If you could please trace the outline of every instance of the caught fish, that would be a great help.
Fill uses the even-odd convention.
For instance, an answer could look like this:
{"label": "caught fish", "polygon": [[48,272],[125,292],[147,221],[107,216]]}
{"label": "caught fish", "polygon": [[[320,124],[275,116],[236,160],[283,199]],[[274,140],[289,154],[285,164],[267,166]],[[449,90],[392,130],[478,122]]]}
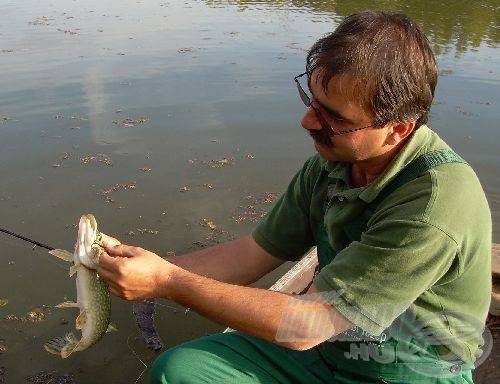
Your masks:
{"label": "caught fish", "polygon": [[115,329],[110,324],[110,313],[111,305],[109,289],[106,283],[102,280],[94,269],[99,262],[99,257],[103,251],[102,244],[102,236],[98,230],[96,221],[93,215],[87,214],[80,217],[77,239],[74,253],[60,250],[49,251],[55,256],[67,261],[73,262],[69,272],[70,276],[76,275],[77,302],[66,301],[56,306],[60,308],[79,308],[80,312],[76,320],[76,329],[81,331],[81,336],[79,340],[71,331],[64,336],[55,338],[47,342],[43,347],[49,352],[66,358],[74,352],[84,350],[98,342],[107,331]]}

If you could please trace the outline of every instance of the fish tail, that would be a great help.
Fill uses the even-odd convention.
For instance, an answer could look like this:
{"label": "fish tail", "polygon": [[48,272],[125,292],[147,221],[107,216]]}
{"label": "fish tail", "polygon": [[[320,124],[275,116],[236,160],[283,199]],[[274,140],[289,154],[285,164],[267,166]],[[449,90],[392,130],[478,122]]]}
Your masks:
{"label": "fish tail", "polygon": [[44,346],[45,350],[50,353],[54,354],[59,355],[63,358],[67,358],[69,356],[75,351],[78,346],[80,341],[76,339],[75,335],[71,332],[62,337],[57,337],[47,342]]}

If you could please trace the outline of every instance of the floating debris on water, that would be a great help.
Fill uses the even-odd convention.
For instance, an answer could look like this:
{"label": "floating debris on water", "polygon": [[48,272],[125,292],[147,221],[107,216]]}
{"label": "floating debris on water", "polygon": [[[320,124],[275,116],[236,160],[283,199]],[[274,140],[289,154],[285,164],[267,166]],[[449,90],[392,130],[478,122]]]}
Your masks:
{"label": "floating debris on water", "polygon": [[244,156],[248,159],[255,159],[255,155],[254,155],[250,153],[249,153]]}
{"label": "floating debris on water", "polygon": [[112,166],[113,164],[111,159],[108,155],[102,154],[97,154],[95,155],[91,155],[82,157],[80,160],[81,164],[86,165],[92,163],[99,163],[104,164],[108,166]]}
{"label": "floating debris on water", "polygon": [[181,48],[176,52],[183,54],[183,53],[187,53],[194,52],[194,48],[184,47],[186,48]]}
{"label": "floating debris on water", "polygon": [[78,32],[68,29],[66,29],[58,28],[57,31],[62,32],[66,34],[73,35],[77,35],[78,33]]}
{"label": "floating debris on water", "polygon": [[0,299],[0,307],[2,307],[8,304],[9,300],[7,299]]}
{"label": "floating debris on water", "polygon": [[137,186],[135,181],[130,183],[119,184],[115,184],[102,192],[103,195],[105,195],[121,190],[136,189]]}
{"label": "floating debris on water", "polygon": [[235,161],[234,157],[223,157],[225,158],[212,160],[203,163],[206,164],[213,168],[220,168],[227,165],[233,165]]}
{"label": "floating debris on water", "polygon": [[35,323],[43,321],[49,313],[49,306],[44,305],[27,312],[26,315],[18,316],[14,314],[9,314],[4,317],[5,320],[10,321],[32,322]]}
{"label": "floating debris on water", "polygon": [[135,236],[136,234],[137,233],[142,235],[146,234],[157,235],[159,234],[159,230],[150,229],[146,228],[137,228],[135,231],[131,230],[130,230],[125,233],[129,236]]}
{"label": "floating debris on water", "polygon": [[[114,199],[111,196],[112,193],[118,191],[123,190],[136,189],[137,186],[135,181],[131,183],[120,184],[116,184],[106,189],[101,192],[101,195],[105,197],[105,201],[108,203],[114,203]],[[120,208],[124,208],[122,207],[117,207]]]}
{"label": "floating debris on water", "polygon": [[203,227],[207,227],[212,230],[216,229],[217,227],[214,222],[209,219],[205,218],[202,218],[200,221],[200,225]]}
{"label": "floating debris on water", "polygon": [[453,74],[453,70],[451,69],[442,69],[439,73],[439,75],[444,76],[450,75]]}
{"label": "floating debris on water", "polygon": [[56,371],[48,371],[42,370],[34,375],[26,378],[27,383],[38,384],[74,384],[75,382],[73,376],[70,374],[60,374]]}
{"label": "floating debris on water", "polygon": [[249,195],[244,197],[245,204],[242,204],[238,206],[235,213],[232,217],[235,223],[250,222],[256,222],[263,218],[267,213],[270,207],[265,205],[269,205],[273,203],[277,200],[278,196],[276,193],[266,192],[258,196]]}
{"label": "floating debris on water", "polygon": [[47,312],[48,307],[44,306],[40,307],[38,307],[33,310],[28,312],[26,316],[26,320],[33,322],[39,322],[45,320],[45,319]]}
{"label": "floating debris on water", "polygon": [[137,232],[141,234],[150,234],[155,235],[159,234],[159,230],[156,230],[144,228],[137,228]]}
{"label": "floating debris on water", "polygon": [[146,166],[139,169],[145,173],[151,172],[153,170],[149,167]]}
{"label": "floating debris on water", "polygon": [[87,121],[88,119],[86,117],[73,115],[69,118],[72,120]]}
{"label": "floating debris on water", "polygon": [[478,114],[474,113],[473,113],[469,111],[464,110],[461,106],[457,106],[456,109],[457,112],[466,117],[471,117],[476,116],[477,118]]}
{"label": "floating debris on water", "polygon": [[208,183],[204,183],[203,186],[204,187],[208,189],[212,189],[214,188],[212,184]]}
{"label": "floating debris on water", "polygon": [[234,236],[230,234],[226,231],[220,228],[215,224],[213,220],[206,218],[200,218],[199,224],[203,227],[209,229],[209,233],[208,233],[203,241],[195,241],[191,244],[198,248],[201,248],[226,242],[234,239]]}
{"label": "floating debris on water", "polygon": [[60,157],[59,161],[54,162],[52,165],[53,168],[57,168],[61,167],[62,163],[62,161],[67,160],[71,157],[71,154],[67,152],[64,152]]}
{"label": "floating debris on water", "polygon": [[32,21],[30,21],[29,24],[32,25],[38,25],[47,26],[51,25],[51,22],[54,21],[54,18],[46,16],[42,16]]}
{"label": "floating debris on water", "polygon": [[221,168],[225,166],[232,165],[234,165],[236,159],[232,156],[227,156],[220,159],[203,160],[195,159],[189,159],[187,162],[192,165],[196,165],[199,164],[213,168]]}
{"label": "floating debris on water", "polygon": [[190,191],[190,187],[188,186],[184,186],[180,188],[180,192],[186,192]]}
{"label": "floating debris on water", "polygon": [[0,124],[3,124],[13,119],[10,118],[10,117],[2,115],[0,115]]}
{"label": "floating debris on water", "polygon": [[151,120],[147,117],[143,116],[144,117],[138,117],[140,118],[134,120],[134,119],[127,118],[122,120],[113,120],[113,123],[117,125],[121,125],[125,127],[131,127],[139,125],[147,124]]}
{"label": "floating debris on water", "polygon": [[5,353],[7,350],[7,346],[2,342],[0,342],[0,354]]}

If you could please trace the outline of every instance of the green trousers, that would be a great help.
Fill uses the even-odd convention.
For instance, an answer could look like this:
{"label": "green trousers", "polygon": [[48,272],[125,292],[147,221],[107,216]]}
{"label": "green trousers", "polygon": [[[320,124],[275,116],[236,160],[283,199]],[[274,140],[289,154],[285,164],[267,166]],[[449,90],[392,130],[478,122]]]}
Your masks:
{"label": "green trousers", "polygon": [[[371,370],[363,370],[363,360],[344,360],[338,365],[321,350],[322,346],[305,351],[296,351],[237,332],[211,335],[182,344],[164,352],[154,361],[149,384],[212,383],[236,383],[240,384],[259,383],[343,383],[347,384],[360,383],[393,383],[466,384],[473,384],[472,375],[470,370],[449,378],[438,378],[424,376],[401,364],[392,373],[387,368],[376,374]],[[323,343],[323,347],[328,347],[327,343]]]}

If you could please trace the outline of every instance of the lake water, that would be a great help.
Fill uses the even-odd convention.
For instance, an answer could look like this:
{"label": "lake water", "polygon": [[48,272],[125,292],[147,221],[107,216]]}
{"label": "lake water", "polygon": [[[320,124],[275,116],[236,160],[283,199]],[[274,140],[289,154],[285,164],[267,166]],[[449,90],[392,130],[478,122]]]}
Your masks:
{"label": "lake water", "polygon": [[[333,30],[344,16],[373,6],[371,1],[119,1],[7,0],[0,3],[0,194],[0,226],[56,247],[72,249],[79,215],[94,212],[104,232],[165,255],[170,251],[179,254],[249,233],[307,157],[314,153],[313,144],[298,122],[304,110],[292,79],[303,71],[306,51],[318,37]],[[112,316],[119,332],[107,335],[93,348],[64,361],[42,350],[44,341],[73,329],[75,311],[52,308],[55,304],[75,296],[74,280],[67,277],[67,265],[39,249],[0,233],[0,298],[9,302],[0,308],[0,383],[42,382],[119,383],[144,382],[154,355],[143,346],[133,320],[129,303],[114,298]],[[439,58],[441,74],[429,124],[474,167],[488,196],[494,222],[494,242],[500,242],[499,116],[500,86],[498,45],[500,38],[498,2],[493,0],[448,2],[388,0],[381,2],[385,8],[402,10],[422,23]],[[198,336],[218,331],[223,328],[170,302],[161,302],[157,314],[158,327],[168,347]],[[33,311],[40,313],[41,321],[27,315]]]}

